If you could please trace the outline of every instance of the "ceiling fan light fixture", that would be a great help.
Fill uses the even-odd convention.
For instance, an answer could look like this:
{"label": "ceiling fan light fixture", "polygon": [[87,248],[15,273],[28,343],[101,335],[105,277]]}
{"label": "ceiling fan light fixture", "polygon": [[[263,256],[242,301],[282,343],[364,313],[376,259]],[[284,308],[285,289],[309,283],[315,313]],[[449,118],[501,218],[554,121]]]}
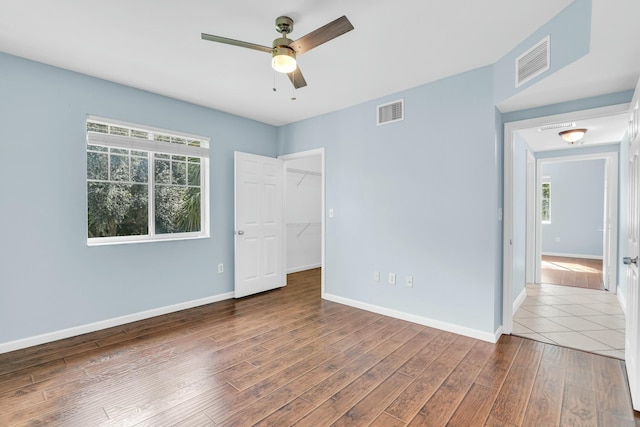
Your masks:
{"label": "ceiling fan light fixture", "polygon": [[290,73],[296,70],[297,66],[296,55],[294,50],[287,46],[277,46],[273,48],[272,61],[272,68],[276,71],[282,73]]}
{"label": "ceiling fan light fixture", "polygon": [[559,132],[559,136],[564,140],[570,144],[573,144],[579,141],[583,138],[587,131],[587,129],[583,128],[578,128],[574,129],[571,129]]}

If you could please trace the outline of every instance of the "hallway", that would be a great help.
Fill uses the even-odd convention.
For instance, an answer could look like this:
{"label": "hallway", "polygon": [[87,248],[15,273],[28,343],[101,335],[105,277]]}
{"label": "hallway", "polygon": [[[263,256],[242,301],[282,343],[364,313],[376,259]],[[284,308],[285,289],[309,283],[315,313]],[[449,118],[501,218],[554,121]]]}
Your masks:
{"label": "hallway", "polygon": [[513,334],[543,342],[591,352],[624,360],[624,343],[625,317],[618,301],[617,296],[606,291],[551,284],[528,284],[526,288],[527,297],[514,316],[514,325]]}

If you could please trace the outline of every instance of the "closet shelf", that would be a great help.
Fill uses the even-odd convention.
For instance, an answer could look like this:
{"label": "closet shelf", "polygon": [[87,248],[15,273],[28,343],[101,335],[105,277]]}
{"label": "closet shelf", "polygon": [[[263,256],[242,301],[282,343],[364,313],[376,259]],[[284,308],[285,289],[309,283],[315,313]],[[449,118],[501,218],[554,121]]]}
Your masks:
{"label": "closet shelf", "polygon": [[288,168],[287,171],[293,173],[302,174],[302,176],[298,182],[297,187],[301,186],[300,185],[308,175],[317,176],[321,176],[321,172],[303,170],[299,169]]}
{"label": "closet shelf", "polygon": [[302,227],[302,230],[299,231],[296,236],[298,238],[311,226],[316,226],[322,224],[319,222],[309,222],[307,223],[287,223],[287,226],[292,227]]}

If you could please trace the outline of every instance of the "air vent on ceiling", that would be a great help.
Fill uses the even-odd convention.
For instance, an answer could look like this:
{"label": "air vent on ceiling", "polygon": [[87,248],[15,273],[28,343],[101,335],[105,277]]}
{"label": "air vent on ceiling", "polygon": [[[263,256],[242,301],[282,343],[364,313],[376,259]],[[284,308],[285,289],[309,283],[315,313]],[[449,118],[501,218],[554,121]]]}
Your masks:
{"label": "air vent on ceiling", "polygon": [[388,124],[404,120],[404,100],[402,99],[397,101],[377,106],[377,125]]}
{"label": "air vent on ceiling", "polygon": [[538,131],[544,131],[560,129],[565,128],[571,128],[576,127],[576,122],[559,122],[557,123],[552,123],[544,125],[538,128]]}
{"label": "air vent on ceiling", "polygon": [[547,36],[516,59],[515,64],[516,74],[516,88],[546,71],[550,68],[550,36]]}

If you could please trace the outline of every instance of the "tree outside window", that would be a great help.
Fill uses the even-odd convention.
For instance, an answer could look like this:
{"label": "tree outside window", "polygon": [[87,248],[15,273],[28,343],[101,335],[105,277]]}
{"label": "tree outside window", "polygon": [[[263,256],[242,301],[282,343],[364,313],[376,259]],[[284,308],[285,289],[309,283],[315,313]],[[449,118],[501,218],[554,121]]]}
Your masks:
{"label": "tree outside window", "polygon": [[208,140],[201,140],[188,136],[174,135],[165,131],[151,130],[111,123],[97,119],[88,119],[87,125],[87,235],[89,244],[97,244],[177,238],[205,237],[208,233],[206,193],[208,170]]}
{"label": "tree outside window", "polygon": [[542,223],[551,223],[550,214],[550,182],[544,182],[542,185],[542,205],[541,203],[542,211]]}

